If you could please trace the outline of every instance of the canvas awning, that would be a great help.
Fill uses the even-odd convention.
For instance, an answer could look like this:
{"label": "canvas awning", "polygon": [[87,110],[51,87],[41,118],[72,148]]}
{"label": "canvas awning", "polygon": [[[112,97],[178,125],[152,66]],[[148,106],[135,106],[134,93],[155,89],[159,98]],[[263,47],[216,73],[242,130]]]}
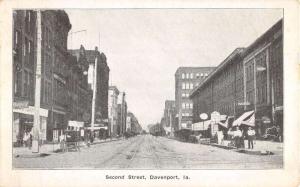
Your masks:
{"label": "canvas awning", "polygon": [[254,127],[255,125],[255,114],[253,113],[251,117],[246,120],[242,122],[242,124]]}
{"label": "canvas awning", "polygon": [[[245,124],[244,122],[248,123],[247,122],[247,120],[245,119],[249,118],[249,120],[252,116],[251,115],[255,116],[254,115],[254,111],[249,111],[247,112],[246,112],[243,114],[237,119],[233,122],[232,126],[240,126],[241,124]],[[255,118],[254,116],[254,120],[255,122]],[[250,122],[251,124],[251,121]]]}
{"label": "canvas awning", "polygon": [[199,122],[192,124],[192,130],[195,131],[201,131],[206,130],[208,129],[210,124],[211,124],[211,120],[207,120],[205,121]]}
{"label": "canvas awning", "polygon": [[218,124],[226,128],[228,128],[228,119],[230,118],[227,118],[225,122],[218,122]]}

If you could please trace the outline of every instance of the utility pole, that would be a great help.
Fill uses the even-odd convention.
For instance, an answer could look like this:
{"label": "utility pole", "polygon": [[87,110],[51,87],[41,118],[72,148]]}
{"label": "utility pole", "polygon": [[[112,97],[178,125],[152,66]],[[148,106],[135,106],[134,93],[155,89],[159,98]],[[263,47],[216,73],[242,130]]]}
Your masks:
{"label": "utility pole", "polygon": [[40,132],[40,116],[39,112],[40,108],[40,104],[41,86],[41,43],[42,39],[41,26],[41,10],[37,10],[37,16],[36,20],[37,30],[37,57],[35,75],[36,79],[35,80],[35,102],[34,106],[35,110],[34,117],[33,132],[32,151],[34,153],[39,153],[39,142],[40,136],[39,138]]}
{"label": "utility pole", "polygon": [[93,89],[92,106],[92,113],[91,126],[92,134],[94,133],[94,129],[95,117],[95,105],[97,90],[96,92],[97,88],[97,67],[98,59],[97,54],[98,56],[98,50],[96,46],[95,51],[96,53],[95,60],[93,75]]}

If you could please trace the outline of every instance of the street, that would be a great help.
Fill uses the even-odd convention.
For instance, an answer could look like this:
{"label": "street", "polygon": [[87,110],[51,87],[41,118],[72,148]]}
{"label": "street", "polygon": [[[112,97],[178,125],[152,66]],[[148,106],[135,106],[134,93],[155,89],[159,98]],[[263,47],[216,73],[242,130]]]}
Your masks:
{"label": "street", "polygon": [[37,169],[41,168],[48,169],[74,169],[78,168],[83,169],[262,169],[283,168],[283,156],[281,151],[273,155],[250,155],[236,152],[233,150],[227,150],[206,145],[187,143],[163,137],[157,137],[149,135],[141,135],[126,139],[122,139],[114,141],[109,141],[93,145],[89,148],[83,147],[80,152],[76,152],[54,153],[44,157],[30,158],[13,158],[13,165],[14,169],[27,168]]}

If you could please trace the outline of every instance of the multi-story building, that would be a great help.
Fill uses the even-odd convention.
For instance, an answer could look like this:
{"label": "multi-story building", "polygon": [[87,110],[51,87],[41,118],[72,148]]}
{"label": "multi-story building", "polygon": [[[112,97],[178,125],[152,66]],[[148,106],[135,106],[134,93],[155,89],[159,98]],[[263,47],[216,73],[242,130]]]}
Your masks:
{"label": "multi-story building", "polygon": [[200,113],[209,113],[216,111],[227,116],[231,116],[235,119],[248,111],[253,111],[255,118],[255,125],[259,135],[264,135],[265,129],[273,125],[279,125],[282,129],[283,107],[283,66],[282,43],[282,19],[246,48],[238,48],[231,54],[210,74],[208,78],[192,91],[190,97],[193,101],[194,105],[193,116],[193,122],[198,122]]}
{"label": "multi-story building", "polygon": [[117,128],[118,110],[118,101],[119,91],[116,86],[110,86],[109,89],[108,106],[108,110],[109,128],[110,129],[109,134],[111,136],[115,136],[117,135],[117,131],[118,127]]}
{"label": "multi-story building", "polygon": [[174,127],[174,131],[184,128],[190,129],[191,128],[192,120],[193,104],[191,100],[189,98],[190,91],[192,90],[200,84],[209,74],[214,68],[215,67],[179,67],[176,72],[175,75],[175,97],[176,117],[177,123],[178,125]]}
{"label": "multi-story building", "polygon": [[[13,12],[13,142],[15,143],[20,142],[25,131],[31,131],[33,124],[34,108],[35,82],[36,51],[35,53],[36,43],[36,13],[32,10],[17,10]],[[42,114],[42,130],[46,131],[46,125],[48,114],[48,108],[42,107],[40,109],[40,114]],[[45,136],[45,131],[42,138]]]}
{"label": "multi-story building", "polygon": [[237,48],[213,71],[210,74],[205,81],[204,81],[197,87],[192,91],[190,97],[192,100],[194,105],[193,112],[193,123],[201,121],[200,116],[201,113],[205,113],[209,116],[212,112],[216,111],[223,115],[227,116],[233,120],[234,116],[239,116],[243,111],[243,106],[238,105],[244,101],[243,94],[243,65],[241,56],[244,49],[242,48]]}
{"label": "multi-story building", "polygon": [[[41,50],[41,95],[40,111],[41,119],[41,129],[42,139],[52,140],[53,136],[57,137],[57,130],[62,129],[67,125],[66,115],[67,99],[66,100],[67,92],[66,85],[67,65],[69,56],[67,52],[67,36],[71,26],[68,16],[63,10],[43,10],[41,13],[41,36],[42,40],[40,52]],[[30,130],[33,125],[33,120],[32,107],[34,103],[35,83],[35,70],[37,58],[37,23],[36,25],[37,12],[32,10],[16,10],[14,13],[14,65],[14,101],[20,100],[29,104],[24,108],[18,110],[25,110],[26,115],[22,115],[22,111],[14,111],[15,115],[15,120],[20,128],[15,128],[19,138],[25,130]]]}
{"label": "multi-story building", "polygon": [[126,96],[125,92],[120,92],[118,99],[118,109],[117,126],[117,133],[118,135],[122,135],[126,132],[126,128],[127,112],[127,107]]}
{"label": "multi-story building", "polygon": [[267,128],[274,124],[280,126],[283,130],[283,51],[282,34],[283,36],[282,27],[282,20],[280,20],[265,33],[255,41],[245,50],[243,62],[244,64],[244,102],[249,102],[250,105],[243,106],[245,110],[254,110],[257,128],[260,135],[264,134],[266,129]]}
{"label": "multi-story building", "polygon": [[[71,26],[68,16],[63,10],[41,10],[38,15],[36,11],[30,10],[16,10],[13,15],[14,17],[14,46],[13,50],[14,54],[13,82],[14,90],[13,96],[14,100],[14,107],[13,111],[14,117],[14,142],[21,139],[25,131],[29,131],[33,128],[34,104],[34,97],[35,91],[40,91],[40,111],[39,111],[41,122],[40,131],[42,140],[53,141],[57,141],[60,134],[68,125],[68,121],[79,121],[89,123],[90,119],[91,91],[88,86],[87,77],[88,62],[86,58],[84,47],[81,47],[77,54],[71,55],[67,49],[67,36]],[[35,90],[35,85],[36,77],[35,73],[37,64],[37,60],[41,61],[41,90]],[[41,19],[41,48],[37,50],[37,14]],[[38,50],[41,52],[41,59],[36,59]]]}
{"label": "multi-story building", "polygon": [[[98,51],[97,47],[96,46],[95,50],[85,50],[86,57],[88,62],[89,62],[89,72],[93,72],[95,67],[96,61],[97,59],[97,67],[96,80],[95,112],[95,124],[98,124],[102,126],[108,126],[108,104],[109,74],[109,68],[107,64],[107,60],[105,54]],[[92,88],[93,89],[93,73],[88,75],[90,77],[87,79],[92,80],[92,81],[89,81],[91,89]]]}
{"label": "multi-story building", "polygon": [[87,125],[91,123],[92,99],[92,91],[88,84],[88,73],[89,63],[87,60],[85,53],[85,49],[81,44],[80,49],[76,50],[69,50],[69,52],[72,56],[70,57],[68,69],[69,74],[67,82],[68,92],[69,97],[68,100],[68,115],[69,113],[68,120],[71,121],[76,121],[83,122]]}

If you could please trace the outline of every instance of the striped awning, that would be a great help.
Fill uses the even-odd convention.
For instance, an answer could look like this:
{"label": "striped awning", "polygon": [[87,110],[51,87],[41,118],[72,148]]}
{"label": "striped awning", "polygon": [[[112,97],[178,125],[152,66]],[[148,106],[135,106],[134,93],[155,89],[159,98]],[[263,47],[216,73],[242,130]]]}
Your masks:
{"label": "striped awning", "polygon": [[[247,112],[246,112],[243,114],[237,119],[233,122],[232,126],[240,126],[242,124],[248,125],[252,123],[251,119],[249,122],[248,120],[253,117],[252,116],[253,114],[254,120],[255,121],[254,111],[249,111]],[[250,125],[253,126],[254,126],[254,125]],[[254,124],[254,121],[253,123]]]}

